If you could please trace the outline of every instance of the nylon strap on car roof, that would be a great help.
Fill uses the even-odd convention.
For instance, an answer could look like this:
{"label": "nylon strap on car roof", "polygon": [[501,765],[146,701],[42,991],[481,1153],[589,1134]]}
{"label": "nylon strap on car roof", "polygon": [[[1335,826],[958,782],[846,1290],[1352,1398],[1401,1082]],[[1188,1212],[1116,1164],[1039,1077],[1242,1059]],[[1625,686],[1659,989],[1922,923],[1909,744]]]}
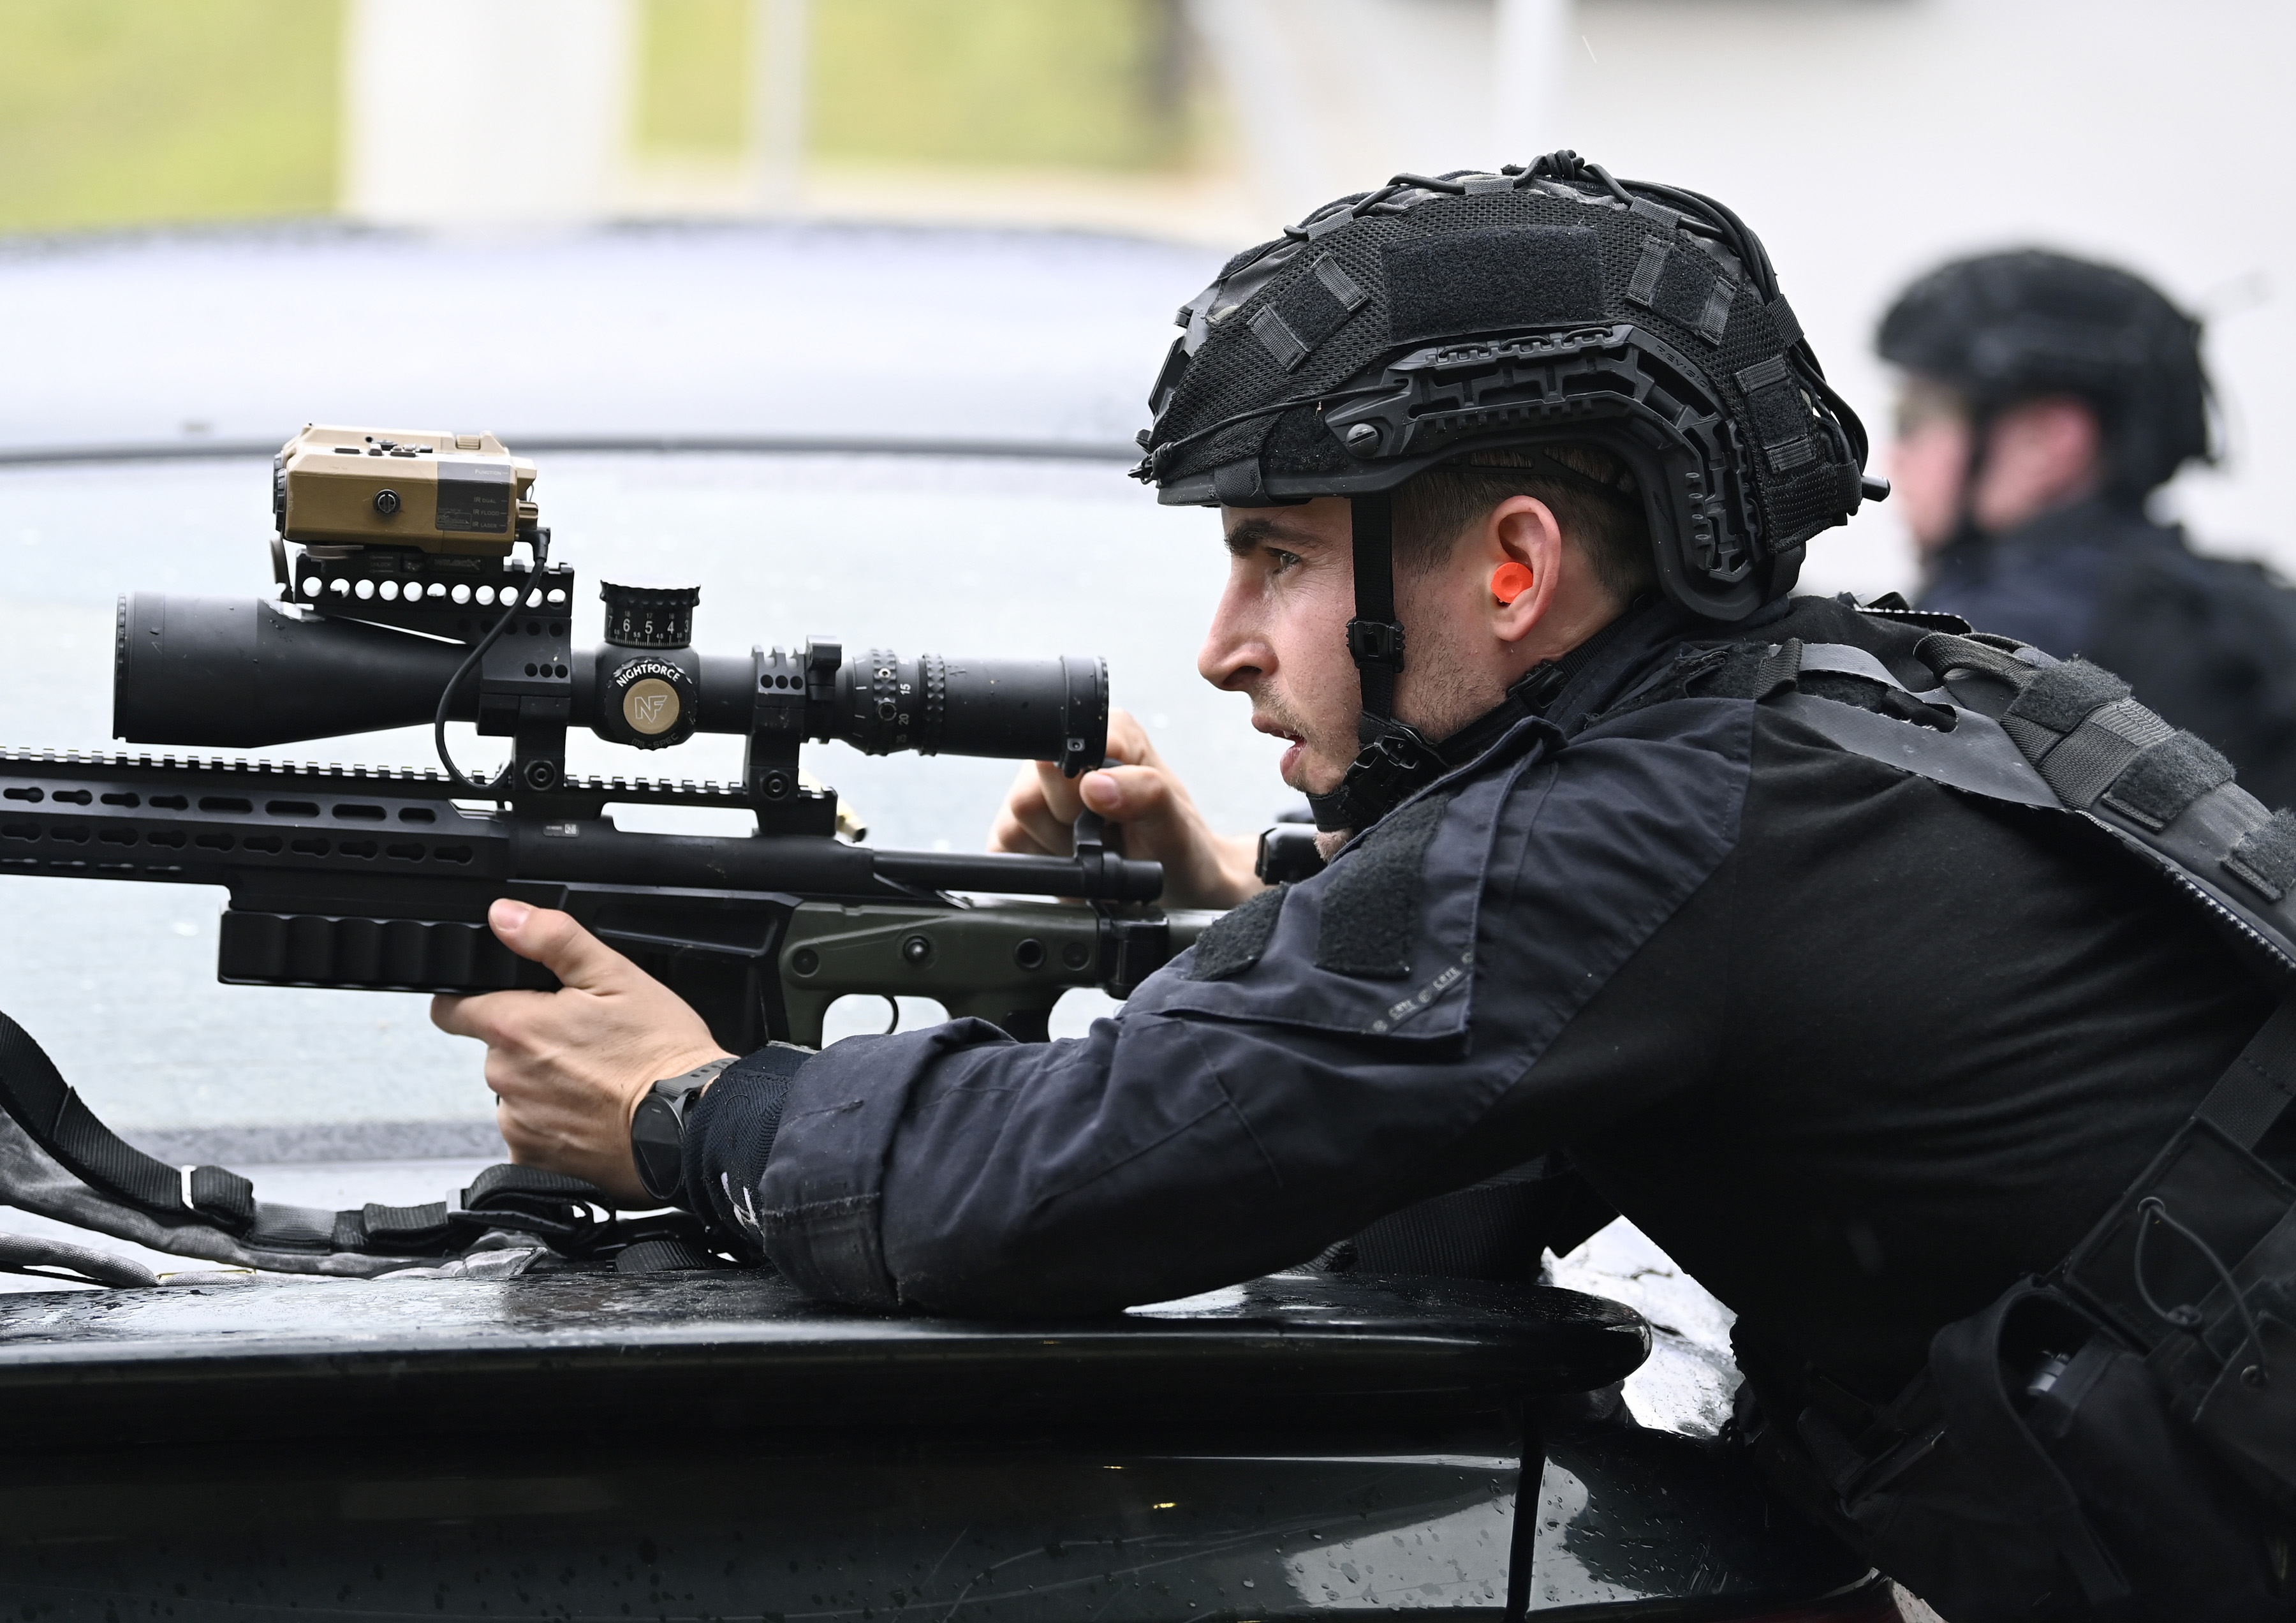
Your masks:
{"label": "nylon strap on car roof", "polygon": [[0,1014],[0,1103],[45,1151],[85,1183],[165,1223],[207,1222],[231,1232],[243,1231],[255,1218],[251,1183],[221,1168],[201,1166],[189,1174],[127,1145],[102,1123],[62,1077],[49,1057],[16,1022]]}
{"label": "nylon strap on car roof", "polygon": [[[683,1211],[624,1218],[611,1196],[577,1178],[530,1167],[500,1166],[485,1169],[456,1199],[404,1206],[374,1203],[336,1212],[258,1200],[250,1180],[222,1167],[176,1167],[129,1145],[96,1118],[32,1036],[0,1013],[0,1108],[8,1119],[0,1159],[10,1164],[0,1199],[165,1251],[290,1272],[373,1273],[461,1254],[489,1234],[515,1234],[570,1258],[592,1258],[650,1240],[674,1240],[697,1256],[706,1255],[707,1235],[698,1220]],[[685,1265],[658,1247],[623,1265],[624,1270]],[[85,1192],[58,1186],[46,1167],[27,1159],[36,1150]]]}

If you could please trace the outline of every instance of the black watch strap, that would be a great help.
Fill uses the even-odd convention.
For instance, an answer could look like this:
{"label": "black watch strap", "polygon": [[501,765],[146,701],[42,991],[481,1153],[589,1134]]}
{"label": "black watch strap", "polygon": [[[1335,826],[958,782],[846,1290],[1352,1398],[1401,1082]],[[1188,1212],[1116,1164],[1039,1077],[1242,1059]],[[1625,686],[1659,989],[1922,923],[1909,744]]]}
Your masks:
{"label": "black watch strap", "polygon": [[683,1181],[683,1136],[685,1116],[693,1100],[735,1059],[730,1056],[715,1059],[676,1077],[657,1081],[637,1105],[631,1124],[632,1153],[638,1178],[649,1197],[669,1206],[679,1202]]}

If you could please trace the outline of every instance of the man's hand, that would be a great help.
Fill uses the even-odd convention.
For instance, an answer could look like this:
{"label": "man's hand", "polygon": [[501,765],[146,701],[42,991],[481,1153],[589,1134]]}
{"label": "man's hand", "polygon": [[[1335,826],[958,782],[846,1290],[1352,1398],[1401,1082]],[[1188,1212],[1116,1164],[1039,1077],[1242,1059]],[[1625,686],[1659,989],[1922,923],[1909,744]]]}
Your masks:
{"label": "man's hand", "polygon": [[1230,908],[1265,888],[1253,872],[1257,849],[1254,837],[1221,836],[1211,829],[1185,788],[1167,767],[1134,717],[1118,709],[1111,713],[1107,754],[1123,765],[1067,779],[1051,763],[1037,762],[1020,771],[990,838],[990,850],[1027,854],[1068,855],[1073,852],[1073,822],[1086,806],[1124,830],[1124,855],[1164,864],[1164,905],[1186,908]]}
{"label": "man's hand", "polygon": [[699,1016],[676,995],[563,913],[503,898],[489,909],[489,926],[510,950],[545,965],[564,984],[558,992],[506,991],[472,996],[434,997],[430,1017],[443,1031],[480,1039],[488,1046],[484,1077],[498,1098],[497,1121],[514,1162],[576,1175],[627,1200],[644,1201],[632,1157],[628,1128],[636,1106],[653,1082],[678,1075],[725,1055]]}

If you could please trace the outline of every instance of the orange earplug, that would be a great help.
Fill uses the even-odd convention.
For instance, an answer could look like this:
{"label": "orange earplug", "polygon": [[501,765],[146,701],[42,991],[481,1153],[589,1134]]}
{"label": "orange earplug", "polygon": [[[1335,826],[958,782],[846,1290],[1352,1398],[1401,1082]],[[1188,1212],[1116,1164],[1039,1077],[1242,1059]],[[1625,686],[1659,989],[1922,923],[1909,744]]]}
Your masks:
{"label": "orange earplug", "polygon": [[1491,576],[1490,588],[1495,597],[1503,605],[1510,604],[1533,586],[1536,577],[1530,568],[1520,563],[1509,562],[1499,566]]}

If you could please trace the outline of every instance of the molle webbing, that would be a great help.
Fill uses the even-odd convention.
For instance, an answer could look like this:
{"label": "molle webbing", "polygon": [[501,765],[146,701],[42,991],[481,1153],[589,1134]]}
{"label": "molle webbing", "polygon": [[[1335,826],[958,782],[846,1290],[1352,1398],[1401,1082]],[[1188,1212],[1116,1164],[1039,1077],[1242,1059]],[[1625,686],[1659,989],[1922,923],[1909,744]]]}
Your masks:
{"label": "molle webbing", "polygon": [[2283,1001],[2194,1111],[2195,1117],[2210,1125],[2243,1149],[2252,1150],[2296,1097],[2296,1001]]}
{"label": "molle webbing", "polygon": [[[2227,1467],[2256,1498],[2259,1528],[2296,1507],[2296,1340],[2286,1326],[2296,1292],[2296,1190],[2255,1149],[2296,1098],[2296,985],[2283,977],[2279,1005],[2146,1167],[2047,1277],[2019,1281],[1982,1311],[1938,1330],[1924,1372],[1888,1406],[1838,1414],[1816,1380],[1786,1442],[1759,1444],[1882,1564],[1953,1608],[2032,1615],[2069,1600],[2068,1573],[2096,1616],[2220,1616],[2220,1607],[2183,1605],[2149,1556],[2168,1506],[2220,1493],[2203,1519],[2224,1533],[2200,1561],[2236,1571],[2267,1553],[2218,1472]],[[2213,748],[2160,720],[2109,671],[1999,640],[1939,632],[1914,647],[1939,686],[1914,698],[1943,706],[1954,723],[1944,735],[1798,692],[1771,701],[1848,749],[1961,789],[2082,817],[2158,868],[2181,893],[2269,953],[2283,971],[2296,969],[2296,917],[2286,902],[2296,871],[2296,819],[2265,812]],[[2057,1355],[2049,1380],[2020,1391],[2040,1347]],[[2268,1584],[2284,1594],[2284,1543]]]}
{"label": "molle webbing", "polygon": [[2274,812],[2268,822],[2243,835],[2226,861],[2226,869],[2271,901],[2279,902],[2296,886],[2296,815],[2284,808]]}
{"label": "molle webbing", "polygon": [[1629,302],[1664,316],[1693,330],[1710,344],[1720,344],[1739,287],[1705,251],[1669,233],[1645,236],[1625,295]]}
{"label": "molle webbing", "polygon": [[1974,640],[1941,633],[1924,638],[1915,653],[1943,676],[1974,668],[2011,683],[2018,690],[1998,719],[2003,729],[2066,806],[2085,812],[2100,803],[2157,834],[2205,795],[2233,780],[2231,764],[2197,736],[2176,729],[2134,699],[2126,681],[2079,658],[2037,669],[2017,659],[1974,661],[1971,651],[1999,652]]}
{"label": "molle webbing", "polygon": [[1326,339],[1338,331],[1371,297],[1332,254],[1325,252],[1311,263],[1308,275],[1296,281],[1250,321],[1250,329],[1285,372],[1294,371]]}

